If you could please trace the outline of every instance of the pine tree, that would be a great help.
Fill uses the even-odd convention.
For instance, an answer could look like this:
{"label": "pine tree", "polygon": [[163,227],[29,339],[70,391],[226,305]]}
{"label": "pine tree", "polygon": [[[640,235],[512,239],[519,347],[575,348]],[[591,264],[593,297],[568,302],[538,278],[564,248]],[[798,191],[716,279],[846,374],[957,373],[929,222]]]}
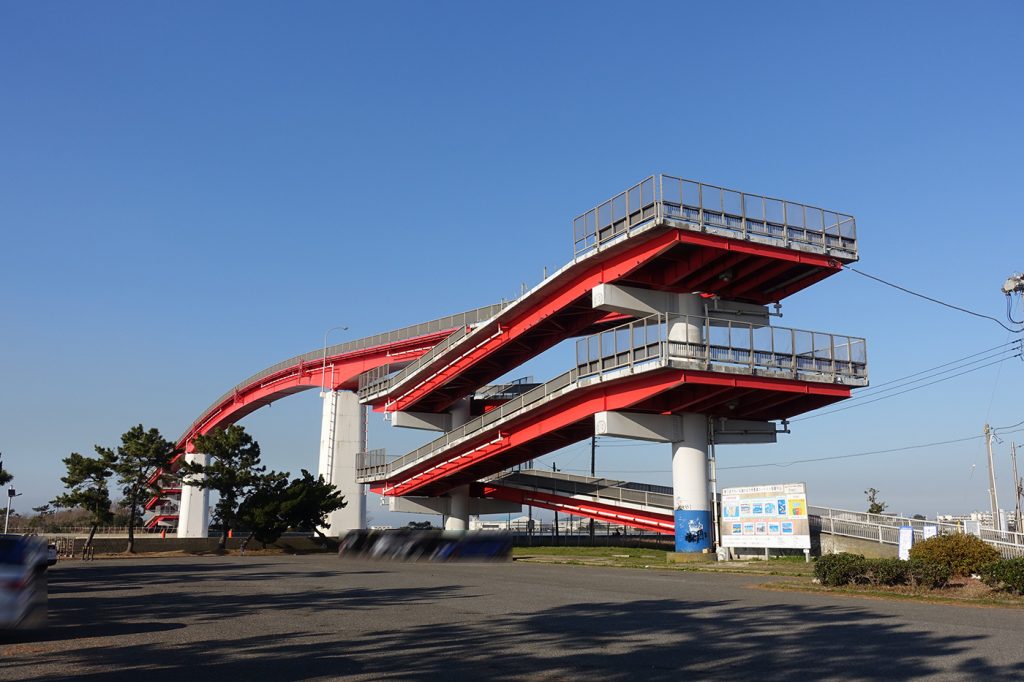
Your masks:
{"label": "pine tree", "polygon": [[[91,514],[91,527],[85,547],[91,547],[98,524],[109,523],[113,517],[108,485],[108,479],[113,473],[110,468],[111,462],[102,448],[97,447],[98,457],[86,457],[78,453],[72,453],[63,461],[67,468],[67,475],[61,478],[68,492],[58,496],[51,501],[53,505],[63,508],[82,508]],[[43,514],[44,508],[35,508]]]}
{"label": "pine tree", "polygon": [[261,464],[259,444],[238,425],[230,425],[225,428],[217,428],[204,435],[196,436],[193,441],[195,451],[209,455],[212,459],[208,465],[191,462],[184,462],[178,470],[179,479],[188,480],[191,486],[217,491],[219,498],[214,510],[215,517],[223,528],[218,549],[225,550],[229,531],[238,525],[239,504],[260,487],[266,474],[266,467]]}
{"label": "pine tree", "polygon": [[146,430],[141,424],[133,427],[121,436],[122,443],[114,453],[113,449],[96,447],[97,453],[108,459],[110,468],[116,477],[123,493],[125,505],[129,513],[128,524],[128,539],[127,552],[134,552],[134,528],[141,516],[141,507],[147,493],[155,493],[155,487],[149,484],[149,478],[157,468],[168,469],[174,454],[174,445],[162,437],[159,431],[154,428]]}

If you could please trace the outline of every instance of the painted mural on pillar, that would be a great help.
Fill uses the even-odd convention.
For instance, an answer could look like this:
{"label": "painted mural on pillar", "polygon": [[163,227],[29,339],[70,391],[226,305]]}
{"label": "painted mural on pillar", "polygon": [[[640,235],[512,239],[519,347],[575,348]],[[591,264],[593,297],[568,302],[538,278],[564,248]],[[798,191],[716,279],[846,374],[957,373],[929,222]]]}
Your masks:
{"label": "painted mural on pillar", "polygon": [[674,513],[675,529],[675,551],[682,552],[698,553],[711,548],[711,520],[709,511],[676,509]]}

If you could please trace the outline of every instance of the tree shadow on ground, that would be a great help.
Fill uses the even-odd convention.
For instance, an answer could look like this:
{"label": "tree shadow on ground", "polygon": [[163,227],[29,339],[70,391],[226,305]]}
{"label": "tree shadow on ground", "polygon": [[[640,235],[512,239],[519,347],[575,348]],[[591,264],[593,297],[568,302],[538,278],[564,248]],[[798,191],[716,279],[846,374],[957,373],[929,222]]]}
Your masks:
{"label": "tree shadow on ground", "polygon": [[[208,594],[189,592],[194,586],[179,580],[177,588],[116,596],[86,588],[134,575],[134,571],[114,571],[112,575],[74,576],[55,591],[50,610],[61,612],[58,636],[82,639],[83,645],[60,652],[65,668],[28,674],[32,656],[16,651],[0,659],[0,676],[12,672],[22,679],[62,680],[71,669],[77,679],[115,679],[121,676],[151,680],[256,679],[293,680],[323,677],[426,679],[479,677],[494,680],[599,678],[603,680],[663,680],[808,675],[846,679],[909,678],[939,675],[994,679],[1021,679],[1024,664],[998,665],[972,652],[983,637],[943,636],[905,624],[901,619],[865,608],[835,605],[762,604],[753,609],[743,599],[645,599],[626,602],[592,601],[487,617],[476,600],[491,597],[454,584],[404,588],[338,587],[336,581],[321,588],[288,590],[283,577],[344,576],[346,571],[262,569],[253,575],[281,592]],[[121,646],[125,633],[149,634],[161,619],[168,629],[224,623],[213,638],[136,638],[130,646]],[[267,634],[251,623],[263,617],[281,632]],[[386,607],[398,612],[398,620],[384,620],[380,613]],[[63,590],[86,589],[87,598]],[[175,569],[161,572],[170,581]],[[180,575],[194,567],[176,567]],[[219,571],[198,572],[207,578]]]}

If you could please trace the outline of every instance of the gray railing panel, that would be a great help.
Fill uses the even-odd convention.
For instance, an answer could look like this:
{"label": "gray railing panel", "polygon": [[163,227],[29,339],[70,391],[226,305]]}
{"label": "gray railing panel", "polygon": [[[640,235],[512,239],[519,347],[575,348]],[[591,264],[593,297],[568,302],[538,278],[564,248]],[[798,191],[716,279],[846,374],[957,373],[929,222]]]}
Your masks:
{"label": "gray railing panel", "polygon": [[[508,304],[495,304],[421,323],[328,347],[326,351],[328,358],[339,355],[415,338],[463,326],[476,324],[491,318],[503,309]],[[300,364],[323,360],[324,349],[320,348],[288,359],[271,366],[249,377],[218,398],[192,423],[179,440],[183,440],[193,433],[219,406],[238,392],[263,379]]]}
{"label": "gray railing panel", "polygon": [[751,194],[667,175],[657,175],[646,178],[632,187],[575,218],[573,222],[574,255],[579,256],[653,219],[668,219],[683,223],[690,229],[715,232],[742,239],[761,238],[777,242],[786,247],[794,243],[824,253],[831,250],[840,251],[855,260],[857,256],[856,223],[852,216],[816,207],[760,195]]}

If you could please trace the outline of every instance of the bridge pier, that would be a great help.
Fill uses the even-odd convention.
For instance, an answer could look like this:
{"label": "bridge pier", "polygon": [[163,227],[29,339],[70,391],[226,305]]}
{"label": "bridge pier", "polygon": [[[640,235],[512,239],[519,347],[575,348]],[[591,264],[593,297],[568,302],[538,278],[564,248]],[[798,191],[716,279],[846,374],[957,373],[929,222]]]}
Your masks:
{"label": "bridge pier", "polygon": [[350,391],[326,391],[320,394],[324,400],[318,472],[328,482],[334,484],[344,497],[347,506],[330,514],[327,526],[321,529],[325,534],[334,537],[344,535],[348,530],[366,528],[366,499],[364,486],[356,482],[356,454],[365,450],[366,414],[355,393]]}
{"label": "bridge pier", "polygon": [[[708,465],[709,433],[706,415],[683,413],[683,439],[672,442],[672,477],[675,530],[676,552],[700,553],[711,549],[713,530],[710,509],[710,493]],[[701,343],[702,324],[705,313],[704,300],[696,294],[682,294],[675,301],[680,317],[670,318],[668,329],[668,343],[677,342]]]}
{"label": "bridge pier", "polygon": [[675,548],[677,552],[700,553],[711,548],[713,532],[710,504],[710,491],[708,471],[708,429],[706,416],[697,414],[683,414],[684,439],[672,443],[672,478],[675,531]]}
{"label": "bridge pier", "polygon": [[[177,538],[204,538],[208,536],[209,516],[209,490],[190,485],[186,481],[182,481],[177,532]],[[185,453],[185,462],[196,463],[205,466],[211,461],[209,455],[197,453]]]}
{"label": "bridge pier", "polygon": [[[470,518],[469,507],[469,484],[454,487],[448,494],[450,501],[449,514],[445,520],[445,530],[460,531],[468,531]],[[471,399],[467,397],[453,404],[450,411],[451,415],[451,429],[457,428],[471,419]]]}

